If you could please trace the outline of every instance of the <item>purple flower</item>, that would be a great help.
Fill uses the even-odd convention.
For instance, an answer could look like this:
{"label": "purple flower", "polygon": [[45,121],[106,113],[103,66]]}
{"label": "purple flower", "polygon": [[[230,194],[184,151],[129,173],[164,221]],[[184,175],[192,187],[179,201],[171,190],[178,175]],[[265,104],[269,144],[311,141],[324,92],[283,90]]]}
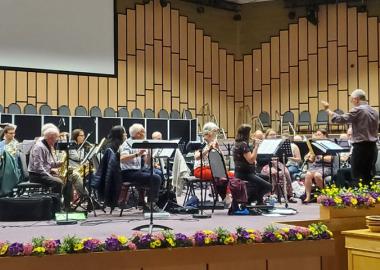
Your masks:
{"label": "purple flower", "polygon": [[13,243],[9,246],[8,251],[9,256],[18,256],[23,255],[23,244],[21,243],[16,242],[14,243]]}
{"label": "purple flower", "polygon": [[96,251],[100,251],[101,249],[101,244],[100,240],[96,239],[89,239],[84,242],[84,250],[87,251],[92,252]]}
{"label": "purple flower", "polygon": [[119,241],[116,237],[112,236],[105,240],[105,249],[109,251],[116,251],[121,250],[121,246]]}

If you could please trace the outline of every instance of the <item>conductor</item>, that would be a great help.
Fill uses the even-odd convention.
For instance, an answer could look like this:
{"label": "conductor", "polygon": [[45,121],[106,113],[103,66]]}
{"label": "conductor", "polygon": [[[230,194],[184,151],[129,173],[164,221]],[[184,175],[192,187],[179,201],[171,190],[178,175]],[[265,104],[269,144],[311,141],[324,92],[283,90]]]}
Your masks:
{"label": "conductor", "polygon": [[351,94],[351,103],[353,104],[353,108],[348,112],[340,115],[330,110],[328,102],[322,101],[321,102],[325,109],[331,117],[331,121],[334,123],[344,124],[348,123],[352,125],[352,143],[353,147],[351,159],[352,174],[352,178],[356,181],[362,180],[364,184],[369,184],[375,173],[375,168],[378,152],[376,144],[378,138],[379,114],[375,109],[370,106],[366,100],[366,93],[360,89],[356,89]]}

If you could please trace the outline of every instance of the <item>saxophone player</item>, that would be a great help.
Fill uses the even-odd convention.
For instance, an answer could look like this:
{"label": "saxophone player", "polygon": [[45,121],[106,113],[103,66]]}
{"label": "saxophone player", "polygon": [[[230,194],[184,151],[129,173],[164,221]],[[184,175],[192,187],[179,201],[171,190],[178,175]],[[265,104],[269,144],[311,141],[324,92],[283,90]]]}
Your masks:
{"label": "saxophone player", "polygon": [[43,130],[43,138],[36,141],[35,145],[32,148],[30,154],[28,170],[29,172],[31,182],[40,183],[47,186],[52,187],[53,192],[61,194],[63,185],[63,181],[59,177],[58,169],[62,164],[62,162],[58,162],[54,154],[54,146],[58,139],[59,135],[59,131],[57,127],[52,125]]}
{"label": "saxophone player", "polygon": [[87,194],[83,184],[83,182],[85,175],[85,171],[81,172],[81,163],[90,149],[91,145],[87,142],[85,142],[85,132],[81,129],[76,129],[72,131],[71,137],[75,144],[75,148],[69,150],[69,167],[73,169],[72,174],[69,174],[69,179],[72,183],[74,187],[82,196]]}

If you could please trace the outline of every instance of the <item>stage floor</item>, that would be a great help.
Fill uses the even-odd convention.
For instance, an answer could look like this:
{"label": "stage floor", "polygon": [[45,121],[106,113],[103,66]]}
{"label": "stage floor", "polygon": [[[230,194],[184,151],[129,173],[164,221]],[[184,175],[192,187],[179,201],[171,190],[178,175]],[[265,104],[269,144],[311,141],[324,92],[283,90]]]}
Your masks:
{"label": "stage floor", "polygon": [[[91,237],[98,238],[103,240],[112,234],[124,235],[129,236],[133,233],[132,228],[141,225],[148,224],[149,220],[144,218],[142,211],[134,208],[129,210],[124,210],[122,217],[119,217],[120,209],[115,209],[111,216],[109,213],[105,214],[99,210],[97,210],[98,217],[94,217],[93,213],[89,213],[87,220],[79,222],[75,225],[56,225],[55,221],[23,222],[0,222],[0,241],[18,241],[22,242],[29,241],[34,237],[42,236],[53,239],[61,239],[67,235],[75,235],[81,237]],[[213,229],[220,227],[233,230],[239,226],[256,229],[262,229],[274,222],[278,222],[302,220],[312,220],[319,219],[319,204],[302,205],[300,201],[296,204],[289,204],[289,206],[298,210],[298,214],[286,216],[231,216],[227,215],[227,210],[216,210],[210,219],[196,219],[189,215],[171,214],[170,218],[154,220],[154,224],[164,225],[170,227],[176,232],[180,232],[190,234],[202,229]],[[205,213],[212,213],[208,209]],[[284,207],[284,204],[277,206]]]}

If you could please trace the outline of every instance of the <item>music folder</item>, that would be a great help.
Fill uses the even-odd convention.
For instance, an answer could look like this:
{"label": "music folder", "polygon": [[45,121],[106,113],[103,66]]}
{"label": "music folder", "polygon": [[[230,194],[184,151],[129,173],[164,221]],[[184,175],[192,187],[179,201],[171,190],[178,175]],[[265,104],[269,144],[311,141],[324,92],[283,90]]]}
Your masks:
{"label": "music folder", "polygon": [[263,157],[270,157],[274,156],[281,145],[283,140],[281,139],[266,139],[264,140],[263,140],[259,147],[257,152],[258,156]]}
{"label": "music folder", "polygon": [[313,147],[314,148],[315,148],[324,154],[327,154],[334,155],[341,152],[346,152],[346,150],[339,145],[329,140],[316,140],[311,143]]}

